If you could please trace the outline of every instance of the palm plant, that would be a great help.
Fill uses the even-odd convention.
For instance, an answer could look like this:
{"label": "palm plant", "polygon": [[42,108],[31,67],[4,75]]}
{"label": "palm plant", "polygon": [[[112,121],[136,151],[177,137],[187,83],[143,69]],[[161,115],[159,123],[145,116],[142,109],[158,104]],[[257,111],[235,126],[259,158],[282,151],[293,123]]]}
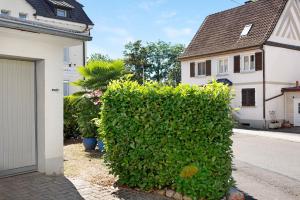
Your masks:
{"label": "palm plant", "polygon": [[124,69],[124,64],[122,60],[107,61],[103,60],[94,60],[89,62],[86,66],[79,67],[78,70],[79,74],[84,78],[73,83],[74,85],[82,87],[84,90],[88,91],[92,91],[99,90],[103,92],[105,91],[110,81],[119,79],[121,77],[125,74]]}
{"label": "palm plant", "polygon": [[[84,78],[76,81],[73,84],[80,87],[84,90],[73,95],[77,97],[76,109],[78,110],[78,114],[77,121],[81,135],[84,139],[92,139],[97,137],[97,127],[95,124],[95,119],[99,117],[100,107],[101,102],[100,100],[102,93],[106,90],[108,85],[112,80],[116,80],[122,77],[125,73],[125,69],[124,64],[122,60],[90,60],[86,66],[79,67],[78,70],[79,74]],[[92,150],[95,147],[91,147]],[[89,149],[87,146],[86,149]]]}

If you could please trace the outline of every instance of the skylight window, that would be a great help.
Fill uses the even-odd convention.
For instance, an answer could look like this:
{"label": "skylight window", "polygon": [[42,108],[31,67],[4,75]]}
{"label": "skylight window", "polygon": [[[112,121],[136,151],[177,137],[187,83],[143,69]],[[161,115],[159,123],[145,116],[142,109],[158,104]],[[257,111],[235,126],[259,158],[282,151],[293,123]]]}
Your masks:
{"label": "skylight window", "polygon": [[56,14],[58,17],[67,17],[67,11],[62,9],[57,9]]}
{"label": "skylight window", "polygon": [[251,24],[249,24],[245,26],[241,34],[241,36],[247,36],[249,33],[253,25]]}
{"label": "skylight window", "polygon": [[1,10],[1,15],[8,16],[10,15],[10,11],[8,10],[3,10],[5,9]]}
{"label": "skylight window", "polygon": [[19,18],[23,20],[26,20],[27,18],[27,14],[23,13],[19,13]]}

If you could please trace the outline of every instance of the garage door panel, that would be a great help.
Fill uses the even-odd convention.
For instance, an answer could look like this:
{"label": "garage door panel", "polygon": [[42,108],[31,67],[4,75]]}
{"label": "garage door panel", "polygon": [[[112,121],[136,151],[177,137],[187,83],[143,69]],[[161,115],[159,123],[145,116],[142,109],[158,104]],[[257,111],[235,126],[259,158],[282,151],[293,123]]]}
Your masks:
{"label": "garage door panel", "polygon": [[0,59],[0,129],[0,172],[22,168],[36,165],[36,151],[35,118],[35,90],[34,63],[30,62],[9,60]]}

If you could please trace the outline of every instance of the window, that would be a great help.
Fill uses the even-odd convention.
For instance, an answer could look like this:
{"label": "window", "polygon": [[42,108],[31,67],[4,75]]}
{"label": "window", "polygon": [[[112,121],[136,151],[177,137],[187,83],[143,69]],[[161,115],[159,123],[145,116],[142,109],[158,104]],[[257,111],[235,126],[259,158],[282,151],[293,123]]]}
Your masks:
{"label": "window", "polygon": [[26,20],[27,18],[27,14],[23,13],[19,13],[19,18],[23,20]]}
{"label": "window", "polygon": [[70,62],[70,55],[69,48],[64,48],[64,60],[65,64],[69,64]]}
{"label": "window", "polygon": [[228,59],[220,59],[218,62],[218,74],[224,74],[228,73]]}
{"label": "window", "polygon": [[249,33],[252,27],[252,24],[249,24],[245,26],[241,34],[241,36],[247,36]]}
{"label": "window", "polygon": [[300,114],[300,103],[298,103],[298,114]]}
{"label": "window", "polygon": [[253,88],[251,89],[242,89],[242,106],[255,106],[255,89]]}
{"label": "window", "polygon": [[69,96],[69,81],[64,81],[64,96]]}
{"label": "window", "polygon": [[67,11],[62,9],[57,9],[56,11],[56,15],[60,17],[67,17]]}
{"label": "window", "polygon": [[8,10],[3,10],[5,9],[1,10],[1,15],[8,16],[10,15],[10,11]]}
{"label": "window", "polygon": [[247,72],[251,71],[255,71],[255,55],[245,55],[247,56],[243,56],[243,66],[242,71]]}
{"label": "window", "polygon": [[205,76],[206,74],[206,62],[202,62],[198,63],[197,71],[197,75],[200,76]]}

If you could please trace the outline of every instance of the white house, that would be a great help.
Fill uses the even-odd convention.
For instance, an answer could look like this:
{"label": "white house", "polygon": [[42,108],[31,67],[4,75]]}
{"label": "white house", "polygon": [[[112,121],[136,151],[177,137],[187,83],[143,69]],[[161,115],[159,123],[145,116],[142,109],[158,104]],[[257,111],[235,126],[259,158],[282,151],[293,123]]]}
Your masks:
{"label": "white house", "polygon": [[81,90],[81,88],[76,86],[72,85],[72,82],[77,81],[77,80],[82,78],[78,72],[77,73],[77,68],[81,66],[85,66],[86,62],[86,42],[83,42],[83,43],[77,46],[72,47],[64,49],[64,92],[63,90],[64,96],[68,96],[72,94]]}
{"label": "white house", "polygon": [[64,48],[82,45],[86,41],[92,40],[89,34],[93,24],[83,10],[83,6],[75,0],[0,0],[0,115],[0,177],[24,172],[37,171],[48,174],[63,174],[63,82]]}
{"label": "white house", "polygon": [[232,107],[239,109],[234,116],[240,124],[257,128],[268,128],[271,121],[275,119],[281,122],[287,121],[296,126],[300,126],[300,87],[296,83],[300,78],[300,0],[259,0],[255,2],[248,1],[244,5],[208,16],[181,57],[182,69],[182,83],[204,85],[208,83],[213,79],[223,82],[232,86],[235,96],[232,102]]}

